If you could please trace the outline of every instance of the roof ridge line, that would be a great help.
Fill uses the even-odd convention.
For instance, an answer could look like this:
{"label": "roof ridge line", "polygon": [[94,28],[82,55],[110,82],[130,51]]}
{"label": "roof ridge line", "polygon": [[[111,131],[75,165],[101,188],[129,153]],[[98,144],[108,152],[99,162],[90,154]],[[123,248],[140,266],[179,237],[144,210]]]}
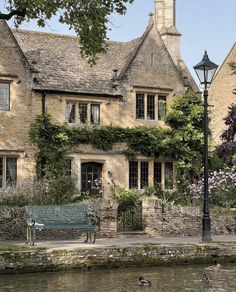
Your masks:
{"label": "roof ridge line", "polygon": [[224,65],[231,54],[236,46],[236,40],[228,53],[219,67],[213,79],[212,84],[218,75],[223,66]]}
{"label": "roof ridge line", "polygon": [[[16,33],[26,33],[30,34],[41,35],[52,36],[60,38],[65,38],[80,39],[80,37],[76,35],[69,35],[65,34],[55,33],[48,32],[38,31],[23,29],[14,28],[10,28],[13,34]],[[119,43],[126,44],[134,41],[140,38],[138,36],[137,38],[127,41],[116,41],[107,39],[106,42],[111,43]]]}

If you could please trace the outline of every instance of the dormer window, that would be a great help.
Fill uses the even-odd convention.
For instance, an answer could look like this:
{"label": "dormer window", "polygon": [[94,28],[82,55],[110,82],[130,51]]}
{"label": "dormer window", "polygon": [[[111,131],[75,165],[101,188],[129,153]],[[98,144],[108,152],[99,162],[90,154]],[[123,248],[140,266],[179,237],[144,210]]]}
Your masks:
{"label": "dormer window", "polygon": [[10,109],[10,85],[11,84],[7,83],[0,81],[0,111],[9,111]]}

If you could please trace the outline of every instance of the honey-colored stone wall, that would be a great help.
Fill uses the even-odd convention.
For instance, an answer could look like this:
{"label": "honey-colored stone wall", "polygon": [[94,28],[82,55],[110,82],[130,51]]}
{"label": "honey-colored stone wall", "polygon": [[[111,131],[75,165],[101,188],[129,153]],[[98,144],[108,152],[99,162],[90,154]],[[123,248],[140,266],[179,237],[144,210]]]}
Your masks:
{"label": "honey-colored stone wall", "polygon": [[211,120],[212,136],[214,145],[220,144],[222,142],[220,138],[221,134],[226,128],[224,119],[227,115],[228,111],[228,107],[233,103],[236,103],[236,95],[232,92],[236,87],[236,75],[232,75],[232,71],[229,65],[230,62],[236,62],[236,44],[235,44],[229,54],[220,68],[210,88],[209,93],[209,103],[215,107],[210,108],[212,122]]}
{"label": "honey-colored stone wall", "polygon": [[32,153],[29,136],[29,128],[32,121],[32,109],[31,76],[28,64],[24,56],[9,29],[2,20],[0,23],[0,81],[10,83],[10,111],[0,111],[0,156],[14,157],[18,157],[17,180],[20,184],[26,177],[31,179],[34,174],[34,161],[28,156],[32,156]]}

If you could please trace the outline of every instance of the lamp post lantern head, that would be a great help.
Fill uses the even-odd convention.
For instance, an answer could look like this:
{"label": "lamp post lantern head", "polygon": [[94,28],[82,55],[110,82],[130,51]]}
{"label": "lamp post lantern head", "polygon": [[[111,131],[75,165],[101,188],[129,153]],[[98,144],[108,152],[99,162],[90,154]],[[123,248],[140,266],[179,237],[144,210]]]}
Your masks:
{"label": "lamp post lantern head", "polygon": [[206,87],[208,83],[210,85],[215,75],[218,65],[210,61],[206,50],[205,52],[202,61],[193,67],[201,84],[205,84]]}

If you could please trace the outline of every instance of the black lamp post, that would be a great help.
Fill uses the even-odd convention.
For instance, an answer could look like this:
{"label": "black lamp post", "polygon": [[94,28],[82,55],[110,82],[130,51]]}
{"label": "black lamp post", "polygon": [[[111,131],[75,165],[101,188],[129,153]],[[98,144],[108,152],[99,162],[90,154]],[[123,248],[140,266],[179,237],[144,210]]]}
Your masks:
{"label": "black lamp post", "polygon": [[208,184],[208,126],[209,122],[208,117],[208,87],[211,83],[215,75],[218,65],[217,65],[210,61],[206,50],[202,60],[202,61],[195,66],[194,65],[194,69],[198,77],[200,84],[204,84],[204,90],[203,94],[204,100],[204,197],[203,206],[202,229],[202,241],[207,242],[212,241],[211,236],[211,224],[209,207]]}

